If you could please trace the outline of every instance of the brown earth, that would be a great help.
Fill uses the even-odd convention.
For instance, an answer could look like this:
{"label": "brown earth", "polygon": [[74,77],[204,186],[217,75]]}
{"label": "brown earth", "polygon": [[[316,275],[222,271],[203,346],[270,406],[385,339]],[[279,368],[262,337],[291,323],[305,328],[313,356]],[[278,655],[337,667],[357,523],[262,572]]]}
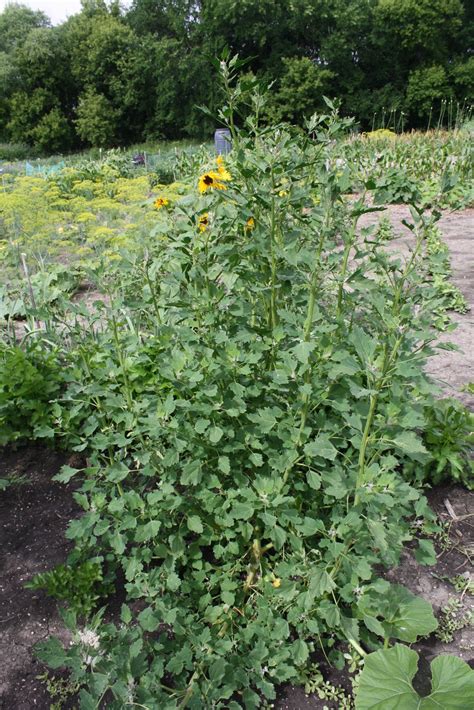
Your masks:
{"label": "brown earth", "polygon": [[[451,342],[458,347],[459,351],[438,350],[437,354],[429,360],[428,371],[442,388],[444,396],[456,397],[474,412],[474,396],[460,389],[474,378],[474,340],[473,333],[474,311],[474,207],[457,212],[445,212],[438,223],[450,251],[452,271],[451,281],[460,289],[472,309],[466,314],[451,313],[451,318],[458,326],[453,332],[441,334],[439,343]],[[383,214],[389,217],[396,236],[388,245],[391,250],[406,254],[413,245],[414,239],[410,231],[402,224],[402,220],[412,221],[408,207],[403,205],[391,205],[383,212],[364,214],[359,222],[360,228],[376,224]]]}
{"label": "brown earth", "polygon": [[0,709],[5,710],[30,710],[34,708],[49,710],[51,699],[37,676],[46,670],[34,657],[33,645],[53,634],[66,641],[68,637],[54,601],[43,591],[25,589],[23,585],[37,573],[44,572],[65,561],[71,547],[64,535],[69,520],[80,513],[72,498],[73,488],[50,480],[70,458],[63,453],[55,452],[38,445],[31,445],[17,450],[13,448],[0,450],[0,478],[11,480],[11,484],[0,496]]}

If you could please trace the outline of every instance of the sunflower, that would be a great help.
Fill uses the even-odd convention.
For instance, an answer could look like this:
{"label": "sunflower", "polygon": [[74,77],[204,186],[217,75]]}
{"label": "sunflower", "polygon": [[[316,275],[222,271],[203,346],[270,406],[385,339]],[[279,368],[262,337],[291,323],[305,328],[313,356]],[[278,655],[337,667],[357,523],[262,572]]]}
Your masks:
{"label": "sunflower", "polygon": [[227,181],[231,180],[231,176],[230,174],[225,167],[223,158],[220,154],[216,160],[218,167],[218,172],[221,180],[223,180]]}
{"label": "sunflower", "polygon": [[199,181],[199,191],[204,194],[208,189],[226,190],[227,188],[223,181],[230,180],[230,175],[225,171],[226,174],[222,174],[218,172],[214,171],[209,171],[200,176]]}
{"label": "sunflower", "polygon": [[169,200],[165,198],[160,197],[155,200],[154,205],[156,209],[160,209],[168,205],[169,204]]}
{"label": "sunflower", "polygon": [[209,213],[205,213],[199,217],[198,225],[200,233],[206,231],[209,225]]}

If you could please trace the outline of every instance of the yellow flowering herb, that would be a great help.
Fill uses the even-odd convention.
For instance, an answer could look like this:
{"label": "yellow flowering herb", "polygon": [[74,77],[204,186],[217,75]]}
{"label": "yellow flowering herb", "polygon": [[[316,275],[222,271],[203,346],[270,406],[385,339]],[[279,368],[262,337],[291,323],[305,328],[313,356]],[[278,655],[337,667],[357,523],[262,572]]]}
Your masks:
{"label": "yellow flowering herb", "polygon": [[246,222],[246,223],[245,227],[246,231],[252,231],[255,227],[255,221],[253,217],[250,217]]}
{"label": "yellow flowering herb", "polygon": [[281,579],[279,578],[275,578],[272,582],[272,586],[275,588],[279,588],[281,585]]}
{"label": "yellow flowering herb", "polygon": [[155,200],[154,205],[156,209],[160,209],[168,205],[169,204],[169,200],[165,198],[160,197]]}

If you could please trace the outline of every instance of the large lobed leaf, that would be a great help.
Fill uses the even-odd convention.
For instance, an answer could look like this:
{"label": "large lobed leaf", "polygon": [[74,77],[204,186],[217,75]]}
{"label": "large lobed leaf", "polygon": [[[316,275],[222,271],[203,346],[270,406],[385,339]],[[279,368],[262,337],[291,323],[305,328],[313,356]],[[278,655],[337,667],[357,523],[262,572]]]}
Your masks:
{"label": "large lobed leaf", "polygon": [[432,691],[427,697],[421,697],[413,687],[412,682],[418,667],[418,654],[405,646],[398,644],[391,649],[378,651],[367,656],[361,676],[355,702],[356,710],[467,710],[474,707],[474,671],[458,657],[445,655],[437,657],[431,664],[432,678]]}

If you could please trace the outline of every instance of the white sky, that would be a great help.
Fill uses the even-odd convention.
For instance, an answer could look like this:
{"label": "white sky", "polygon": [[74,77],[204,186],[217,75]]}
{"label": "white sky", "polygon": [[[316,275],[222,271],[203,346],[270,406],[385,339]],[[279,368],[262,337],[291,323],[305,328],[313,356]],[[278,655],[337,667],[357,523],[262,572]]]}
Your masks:
{"label": "white sky", "polygon": [[[53,24],[59,24],[70,16],[79,12],[81,8],[81,4],[80,0],[17,0],[18,4],[23,4],[35,10],[41,10],[50,18]],[[7,4],[11,4],[12,0],[0,0],[0,12],[2,12]],[[127,6],[131,2],[123,2],[120,4]]]}

